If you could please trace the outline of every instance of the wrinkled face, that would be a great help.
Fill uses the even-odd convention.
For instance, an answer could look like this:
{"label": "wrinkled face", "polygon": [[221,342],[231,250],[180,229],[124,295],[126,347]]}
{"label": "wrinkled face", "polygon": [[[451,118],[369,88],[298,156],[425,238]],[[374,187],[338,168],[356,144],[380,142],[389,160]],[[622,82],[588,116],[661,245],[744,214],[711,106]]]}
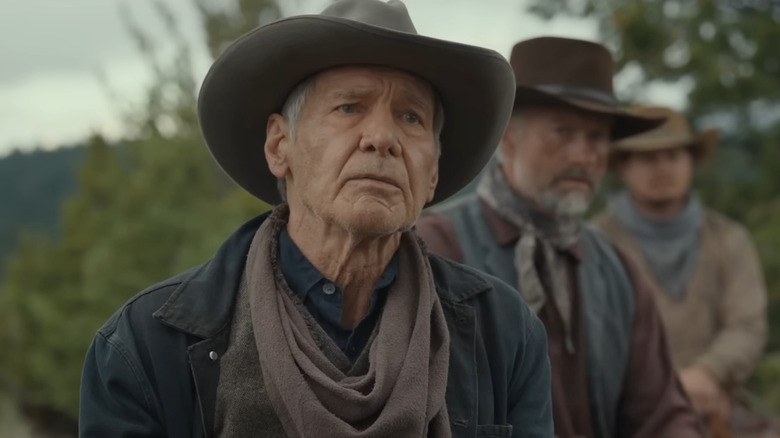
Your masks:
{"label": "wrinkled face", "polygon": [[435,95],[432,86],[414,76],[397,70],[362,67],[341,67],[325,71],[317,75],[303,105],[294,134],[282,116],[275,114],[269,118],[265,150],[270,169],[277,178],[285,178],[291,215],[299,213],[312,215],[318,219],[355,233],[385,235],[409,228],[414,222],[425,204],[432,199],[438,179],[438,149],[434,134]]}
{"label": "wrinkled face", "polygon": [[525,109],[513,115],[502,140],[501,146],[503,171],[510,185],[519,193],[535,202],[543,209],[556,216],[578,216],[585,213],[605,171],[610,141],[610,134],[613,121],[611,116],[572,108],[560,105],[552,105]]}
{"label": "wrinkled face", "polygon": [[618,172],[634,198],[640,201],[655,203],[664,203],[676,201],[685,197],[690,189],[693,173],[693,158],[689,149],[681,147],[662,150],[633,153],[624,158],[618,165]]}

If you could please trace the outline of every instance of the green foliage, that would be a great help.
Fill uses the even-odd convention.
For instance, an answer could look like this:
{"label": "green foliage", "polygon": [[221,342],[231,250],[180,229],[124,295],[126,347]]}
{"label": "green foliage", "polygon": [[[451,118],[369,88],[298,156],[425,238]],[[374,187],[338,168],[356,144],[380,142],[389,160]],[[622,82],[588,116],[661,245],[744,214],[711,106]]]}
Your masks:
{"label": "green foliage", "polygon": [[776,412],[780,411],[780,392],[771,390],[777,387],[778,382],[780,382],[780,354],[776,353],[766,356],[762,362],[760,363],[753,379],[750,383],[750,387],[754,393],[762,394],[764,400],[760,400],[761,405],[765,406],[766,410],[772,412]]}
{"label": "green foliage", "polygon": [[[120,148],[108,145],[99,135],[90,139],[85,149],[86,156],[77,174],[77,192],[62,205],[61,232],[58,237],[30,234],[22,237],[17,253],[4,264],[5,279],[0,300],[0,344],[13,354],[0,354],[0,388],[11,393],[23,412],[30,413],[40,426],[57,422],[59,432],[75,436],[80,376],[84,354],[97,329],[131,296],[148,286],[207,260],[238,225],[270,207],[235,187],[215,165],[200,137],[195,111],[196,91],[188,48],[178,34],[174,16],[161,1],[154,2],[171,33],[170,37],[181,44],[178,55],[169,63],[158,62],[152,41],[130,20],[127,25],[156,76],[143,107],[126,115],[129,137]],[[207,31],[208,46],[220,47],[265,18],[279,15],[275,3],[265,0],[239,0],[235,11],[207,9],[198,1]],[[239,21],[236,15],[253,14]]]}
{"label": "green foliage", "polygon": [[128,143],[130,158],[126,166],[121,166],[114,150],[97,137],[87,145],[87,158],[79,176],[79,193],[64,205],[62,238],[55,241],[37,236],[24,237],[17,255],[7,263],[4,295],[0,299],[0,344],[24,354],[0,354],[0,372],[3,382],[24,405],[47,406],[74,418],[77,412],[79,375],[85,351],[96,329],[129,297],[149,285],[206,260],[221,241],[243,220],[261,211],[264,206],[243,199],[236,189],[226,190],[201,141],[179,137],[170,139],[150,138]]}
{"label": "green foliage", "polygon": [[656,0],[634,1],[604,0],[531,0],[529,10],[544,18],[565,15],[598,20],[601,41],[614,50],[618,76],[633,78],[619,93],[625,101],[645,101],[650,83],[677,84],[683,91],[689,88],[687,114],[695,127],[715,126],[721,129],[722,141],[714,157],[700,169],[696,178],[696,188],[708,205],[745,224],[755,239],[761,256],[769,293],[770,339],[767,358],[757,369],[752,386],[775,412],[780,412],[780,378],[777,355],[780,350],[780,204],[780,152],[776,144],[780,134],[780,54],[776,49],[780,17],[780,5],[773,1]]}

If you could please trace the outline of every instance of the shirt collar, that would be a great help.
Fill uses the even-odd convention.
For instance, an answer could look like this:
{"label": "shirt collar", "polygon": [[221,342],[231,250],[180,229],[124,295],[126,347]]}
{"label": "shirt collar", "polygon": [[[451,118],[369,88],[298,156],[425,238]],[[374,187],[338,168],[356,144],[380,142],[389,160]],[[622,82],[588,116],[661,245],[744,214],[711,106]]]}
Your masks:
{"label": "shirt collar", "polygon": [[304,301],[308,293],[314,286],[325,278],[311,263],[304,255],[290,237],[286,226],[280,231],[279,238],[279,244],[278,248],[282,272],[290,288]]}
{"label": "shirt collar", "polygon": [[[303,300],[314,287],[323,280],[328,280],[311,263],[305,256],[289,235],[286,226],[281,231],[279,237],[279,250],[280,262],[283,274],[291,289]],[[398,274],[399,269],[398,252],[396,252],[391,259],[387,266],[374,286],[374,290],[387,288],[394,281]]]}

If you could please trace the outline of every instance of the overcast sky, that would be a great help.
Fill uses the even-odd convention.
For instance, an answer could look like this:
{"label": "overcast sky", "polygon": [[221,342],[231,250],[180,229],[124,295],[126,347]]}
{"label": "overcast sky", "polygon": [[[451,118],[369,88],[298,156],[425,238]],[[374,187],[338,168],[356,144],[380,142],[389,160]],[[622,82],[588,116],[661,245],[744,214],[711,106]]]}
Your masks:
{"label": "overcast sky", "polygon": [[[115,139],[122,134],[116,98],[110,98],[109,88],[123,102],[137,102],[150,79],[147,65],[138,53],[120,15],[122,8],[162,43],[166,40],[164,29],[149,0],[0,0],[0,157],[15,149],[50,148],[79,142],[95,130]],[[404,0],[419,32],[431,36],[492,48],[507,57],[513,44],[519,40],[542,35],[556,35],[595,40],[598,32],[594,23],[570,19],[560,19],[544,22],[524,12],[524,0]],[[198,50],[196,77],[202,79],[209,62],[202,45],[202,35],[192,0],[163,0],[176,12],[182,31]],[[283,0],[286,14],[320,12],[330,0]],[[108,83],[109,90],[98,78],[101,71]],[[678,104],[679,98],[666,96],[670,104]]]}

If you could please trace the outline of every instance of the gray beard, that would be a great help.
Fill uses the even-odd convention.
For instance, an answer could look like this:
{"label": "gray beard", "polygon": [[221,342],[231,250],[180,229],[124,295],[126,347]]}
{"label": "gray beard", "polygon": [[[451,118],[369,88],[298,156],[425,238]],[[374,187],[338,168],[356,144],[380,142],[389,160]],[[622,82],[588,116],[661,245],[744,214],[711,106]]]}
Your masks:
{"label": "gray beard", "polygon": [[581,218],[587,211],[590,205],[591,197],[581,192],[573,191],[565,193],[561,193],[553,189],[548,189],[538,193],[528,196],[541,207],[557,217],[568,218]]}

